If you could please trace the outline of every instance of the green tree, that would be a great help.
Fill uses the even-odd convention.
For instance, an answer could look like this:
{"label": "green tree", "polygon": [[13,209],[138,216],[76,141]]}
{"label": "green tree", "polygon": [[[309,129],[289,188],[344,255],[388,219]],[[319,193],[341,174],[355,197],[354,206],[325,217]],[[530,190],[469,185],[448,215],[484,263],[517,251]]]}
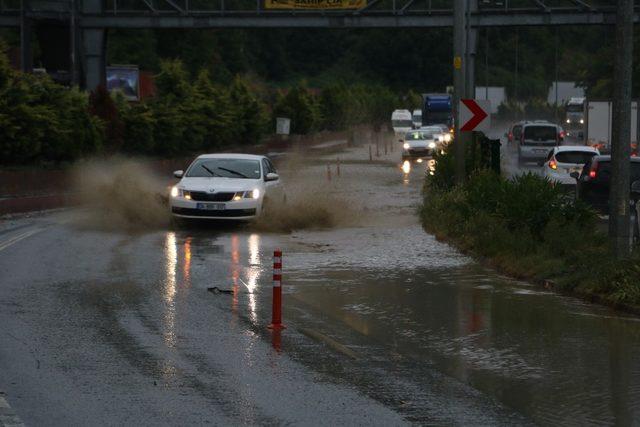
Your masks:
{"label": "green tree", "polygon": [[286,117],[291,119],[291,133],[296,134],[306,134],[314,130],[318,122],[318,112],[315,100],[309,91],[304,86],[296,85],[288,91],[285,95],[279,92],[274,107],[274,117]]}

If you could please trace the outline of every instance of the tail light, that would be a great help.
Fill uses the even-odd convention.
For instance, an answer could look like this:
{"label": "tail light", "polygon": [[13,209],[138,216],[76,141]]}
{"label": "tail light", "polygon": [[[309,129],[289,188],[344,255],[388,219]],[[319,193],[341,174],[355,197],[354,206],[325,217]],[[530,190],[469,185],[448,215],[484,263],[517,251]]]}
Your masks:
{"label": "tail light", "polygon": [[565,138],[566,134],[565,131],[560,131],[558,135],[561,140]]}
{"label": "tail light", "polygon": [[508,141],[511,142],[513,141],[513,133],[510,132],[508,135]]}
{"label": "tail light", "polygon": [[594,180],[597,176],[597,172],[598,166],[597,162],[594,162],[591,166],[589,173],[589,177]]}
{"label": "tail light", "polygon": [[554,159],[550,160],[548,164],[549,168],[556,170],[557,168],[557,163]]}

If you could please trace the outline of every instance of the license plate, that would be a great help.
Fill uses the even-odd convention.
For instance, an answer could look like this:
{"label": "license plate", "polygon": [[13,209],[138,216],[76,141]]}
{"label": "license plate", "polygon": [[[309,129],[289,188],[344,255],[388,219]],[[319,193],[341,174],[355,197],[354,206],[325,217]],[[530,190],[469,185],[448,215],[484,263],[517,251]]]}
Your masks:
{"label": "license plate", "polygon": [[197,203],[197,209],[204,210],[225,210],[225,204],[223,203]]}
{"label": "license plate", "polygon": [[550,150],[544,149],[533,149],[534,152],[539,153],[545,153],[549,151]]}

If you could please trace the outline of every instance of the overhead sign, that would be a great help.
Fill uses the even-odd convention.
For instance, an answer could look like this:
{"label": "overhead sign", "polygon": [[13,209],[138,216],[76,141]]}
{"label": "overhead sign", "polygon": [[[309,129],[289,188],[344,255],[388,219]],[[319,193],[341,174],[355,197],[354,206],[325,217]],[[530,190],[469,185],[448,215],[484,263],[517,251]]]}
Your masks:
{"label": "overhead sign", "polygon": [[490,130],[490,117],[491,105],[489,100],[461,99],[459,107],[460,131],[480,131],[485,132]]}
{"label": "overhead sign", "polygon": [[359,9],[365,7],[367,4],[367,0],[264,0],[264,8],[267,9]]}

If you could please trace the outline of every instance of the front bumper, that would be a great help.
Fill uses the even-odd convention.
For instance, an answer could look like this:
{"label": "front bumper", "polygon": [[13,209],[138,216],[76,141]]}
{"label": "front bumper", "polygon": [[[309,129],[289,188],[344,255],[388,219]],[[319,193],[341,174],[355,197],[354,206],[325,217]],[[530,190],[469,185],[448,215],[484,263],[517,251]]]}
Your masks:
{"label": "front bumper", "polygon": [[[184,218],[230,219],[245,220],[249,220],[259,216],[261,209],[261,199],[244,199],[239,201],[219,202],[201,202],[179,198],[173,198],[170,203],[171,205],[171,212],[174,216]],[[217,209],[215,210],[199,208],[198,205],[206,204],[224,205],[224,209]]]}

